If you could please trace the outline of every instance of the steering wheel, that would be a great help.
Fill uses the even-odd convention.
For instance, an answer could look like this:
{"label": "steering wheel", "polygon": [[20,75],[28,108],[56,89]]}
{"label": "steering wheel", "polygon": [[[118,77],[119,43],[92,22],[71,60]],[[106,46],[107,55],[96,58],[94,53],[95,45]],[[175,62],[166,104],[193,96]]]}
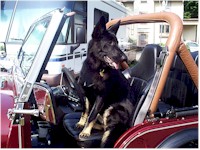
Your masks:
{"label": "steering wheel", "polygon": [[74,94],[75,93],[76,93],[80,100],[80,103],[83,107],[84,105],[84,97],[85,97],[83,93],[83,90],[82,89],[73,76],[69,70],[69,68],[68,70],[65,66],[64,68],[63,66],[62,71],[65,78],[66,83],[67,82],[69,90],[72,90]]}

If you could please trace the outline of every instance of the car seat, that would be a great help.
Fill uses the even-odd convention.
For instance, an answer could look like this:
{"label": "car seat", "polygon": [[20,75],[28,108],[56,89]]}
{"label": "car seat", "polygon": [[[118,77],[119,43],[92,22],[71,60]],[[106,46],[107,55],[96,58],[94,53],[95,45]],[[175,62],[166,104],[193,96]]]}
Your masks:
{"label": "car seat", "polygon": [[[159,103],[158,107],[160,110],[158,111],[165,112],[172,107],[175,108],[191,107],[197,105],[198,105],[198,90],[197,88],[191,79],[191,78],[186,68],[181,60],[178,55],[175,55],[175,57],[172,65],[170,69],[169,75],[168,75],[166,83],[161,96],[161,100]],[[191,53],[192,56],[198,67],[198,53],[197,51]]]}

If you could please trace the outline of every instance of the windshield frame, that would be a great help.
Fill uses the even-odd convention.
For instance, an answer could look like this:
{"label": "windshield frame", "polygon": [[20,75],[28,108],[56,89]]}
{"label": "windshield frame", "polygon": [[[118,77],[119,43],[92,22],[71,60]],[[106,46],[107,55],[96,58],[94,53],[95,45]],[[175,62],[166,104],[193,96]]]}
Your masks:
{"label": "windshield frame", "polygon": [[[45,15],[39,19],[35,21],[31,27],[30,28],[23,43],[19,53],[18,56],[20,56],[20,54],[22,51],[23,47],[30,36],[34,27],[38,22],[51,18],[47,29],[46,32],[41,40],[40,44],[37,50],[36,54],[32,63],[30,66],[29,70],[26,75],[25,73],[24,80],[24,82],[22,90],[19,97],[18,102],[27,102],[31,93],[33,86],[34,83],[40,81],[45,68],[52,52],[60,33],[65,22],[68,17],[64,14],[61,10],[57,9]],[[23,60],[18,59],[18,63],[19,62]],[[22,72],[22,68],[20,68],[21,70]]]}

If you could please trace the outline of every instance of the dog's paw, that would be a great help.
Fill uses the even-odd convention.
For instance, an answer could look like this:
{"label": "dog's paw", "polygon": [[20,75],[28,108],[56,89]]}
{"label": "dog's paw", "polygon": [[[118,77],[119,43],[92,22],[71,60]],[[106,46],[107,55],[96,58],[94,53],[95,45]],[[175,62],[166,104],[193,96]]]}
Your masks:
{"label": "dog's paw", "polygon": [[88,137],[92,134],[86,130],[84,130],[79,134],[79,138]]}
{"label": "dog's paw", "polygon": [[85,125],[86,121],[86,117],[84,117],[82,116],[79,121],[76,125],[76,128],[83,128]]}
{"label": "dog's paw", "polygon": [[77,126],[75,127],[79,129],[84,127],[84,124],[79,122],[75,125]]}

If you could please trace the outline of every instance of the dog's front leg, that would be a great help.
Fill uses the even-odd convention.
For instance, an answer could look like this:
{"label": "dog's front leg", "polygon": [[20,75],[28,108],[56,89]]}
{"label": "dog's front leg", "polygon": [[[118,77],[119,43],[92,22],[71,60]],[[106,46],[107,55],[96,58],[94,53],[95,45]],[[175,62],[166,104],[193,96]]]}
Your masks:
{"label": "dog's front leg", "polygon": [[102,100],[102,97],[98,96],[93,106],[89,116],[86,123],[84,128],[80,134],[79,133],[79,137],[89,137],[91,133],[91,131],[93,127],[96,122],[97,116],[98,118],[98,113],[100,112],[103,107],[104,104]]}
{"label": "dog's front leg", "polygon": [[89,104],[90,106],[89,101],[86,97],[85,104],[85,109],[81,116],[80,120],[79,121],[76,125],[77,128],[83,128],[87,120],[89,113]]}

